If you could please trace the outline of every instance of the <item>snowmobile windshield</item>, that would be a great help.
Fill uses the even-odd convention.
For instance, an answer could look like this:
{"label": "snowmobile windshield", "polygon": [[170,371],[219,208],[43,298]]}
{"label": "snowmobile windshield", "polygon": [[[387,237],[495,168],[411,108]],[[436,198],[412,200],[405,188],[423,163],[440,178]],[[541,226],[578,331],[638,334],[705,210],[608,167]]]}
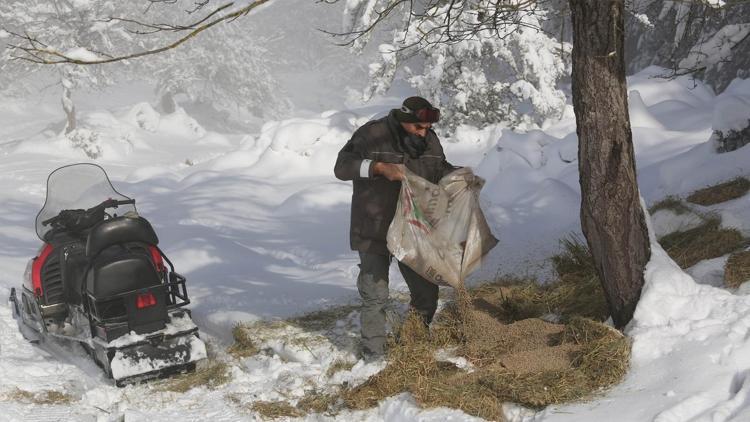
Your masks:
{"label": "snowmobile windshield", "polygon": [[[79,209],[88,209],[97,205],[108,199],[123,200],[131,199],[121,194],[114,189],[104,169],[95,164],[81,163],[58,168],[49,175],[47,183],[47,190],[45,204],[36,217],[36,230],[38,237],[44,241],[46,233],[52,229],[51,225],[45,226],[41,223],[58,215],[62,210]],[[106,210],[110,212],[115,211],[119,216],[129,211],[136,212],[135,205],[128,205],[121,205],[115,210]]]}

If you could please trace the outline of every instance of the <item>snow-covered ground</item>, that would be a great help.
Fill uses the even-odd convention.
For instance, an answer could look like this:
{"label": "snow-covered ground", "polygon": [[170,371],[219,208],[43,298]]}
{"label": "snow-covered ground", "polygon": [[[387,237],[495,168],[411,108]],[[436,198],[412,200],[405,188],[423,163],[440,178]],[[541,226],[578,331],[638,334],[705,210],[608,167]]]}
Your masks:
{"label": "snow-covered ground", "polygon": [[[284,120],[266,122],[257,133],[228,134],[207,130],[185,111],[162,116],[135,93],[106,108],[93,97],[82,107],[82,123],[89,150],[102,154],[95,162],[105,167],[119,192],[138,199],[138,211],[152,222],[160,238],[160,245],[187,279],[193,317],[217,354],[231,343],[231,328],[238,322],[284,317],[356,300],[357,256],[347,248],[351,184],[336,180],[331,173],[336,154],[355,128],[390,108],[378,105],[312,113],[309,108]],[[537,413],[508,405],[507,418],[519,421],[750,421],[750,298],[713,286],[724,260],[701,263],[686,275],[655,245],[643,296],[628,332],[634,341],[631,369],[624,382],[592,402],[552,407]],[[353,349],[357,333],[357,312],[342,318],[331,337],[290,326],[263,342],[270,352],[242,360],[230,360],[232,380],[219,390],[195,389],[181,394],[155,391],[150,384],[117,389],[83,355],[61,359],[23,341],[7,305],[2,303],[0,315],[0,420],[37,420],[205,420],[226,421],[259,419],[246,405],[257,400],[296,400],[307,390],[363,380],[380,366],[359,362],[351,369],[326,377],[327,368],[337,360],[354,360]],[[572,108],[568,106],[562,120],[547,123],[542,130],[518,134],[503,128],[460,127],[454,137],[442,140],[450,162],[472,167],[487,180],[481,201],[499,244],[471,280],[475,283],[502,273],[548,274],[546,258],[558,250],[557,240],[578,229],[577,142]],[[641,192],[647,203],[750,173],[750,147],[717,156],[710,141],[712,126],[727,127],[726,104],[744,108],[744,116],[750,115],[750,81],[735,81],[721,97],[687,79],[670,81],[649,78],[661,70],[650,68],[629,79],[631,114]],[[46,174],[64,164],[93,161],[59,133],[61,118],[56,101],[47,99],[0,101],[0,296],[7,297],[11,287],[19,286],[26,263],[40,245],[33,229],[34,216],[44,202]],[[384,400],[376,409],[330,416],[311,415],[306,420],[467,421],[476,419],[453,409],[420,410],[406,394]],[[724,223],[750,237],[750,195],[712,208],[722,215]],[[62,405],[29,404],[7,398],[16,388],[27,391],[62,391],[74,397],[71,403]],[[406,289],[394,265],[391,274],[393,290]],[[692,224],[660,217],[659,227]],[[377,103],[397,105],[397,98],[382,98]]]}

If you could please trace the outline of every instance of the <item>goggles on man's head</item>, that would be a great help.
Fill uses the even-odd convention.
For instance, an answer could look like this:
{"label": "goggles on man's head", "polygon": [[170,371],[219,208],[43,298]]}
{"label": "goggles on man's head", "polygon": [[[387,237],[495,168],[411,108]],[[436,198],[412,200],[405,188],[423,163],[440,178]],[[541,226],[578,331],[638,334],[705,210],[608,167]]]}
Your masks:
{"label": "goggles on man's head", "polygon": [[411,109],[404,105],[402,105],[401,110],[402,112],[416,116],[420,122],[435,123],[439,121],[440,115],[440,110],[436,108],[432,107],[419,109],[415,111]]}

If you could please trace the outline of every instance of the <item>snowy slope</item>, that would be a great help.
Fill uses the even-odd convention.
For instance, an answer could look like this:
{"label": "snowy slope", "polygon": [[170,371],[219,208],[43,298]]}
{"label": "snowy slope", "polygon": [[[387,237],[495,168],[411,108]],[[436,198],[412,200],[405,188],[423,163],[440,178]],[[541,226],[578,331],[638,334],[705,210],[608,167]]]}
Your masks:
{"label": "snowy slope", "polygon": [[[218,354],[229,343],[235,322],[281,317],[356,300],[356,255],[347,248],[350,186],[331,175],[336,153],[356,127],[389,109],[385,105],[312,113],[308,111],[281,121],[268,122],[256,133],[224,135],[206,129],[184,111],[162,116],[135,93],[129,102],[103,107],[90,102],[84,106],[83,120],[102,156],[95,161],[106,168],[119,192],[137,198],[139,211],[154,224],[165,252],[187,278],[195,320]],[[624,382],[594,402],[550,408],[537,414],[509,406],[507,416],[522,420],[547,421],[750,421],[746,375],[750,365],[750,299],[701,283],[682,272],[656,247],[647,275],[648,283],[629,332],[634,340],[632,369]],[[245,407],[255,400],[298,400],[309,388],[327,388],[342,381],[358,382],[379,369],[377,364],[358,364],[329,378],[324,373],[337,358],[353,360],[358,320],[356,311],[343,318],[333,336],[325,337],[289,326],[284,337],[269,338],[263,345],[274,352],[231,363],[232,380],[219,390],[196,389],[183,394],[156,392],[151,385],[115,388],[80,354],[64,361],[22,341],[5,303],[0,308],[0,412],[6,420],[254,420],[259,416]],[[577,144],[572,109],[568,108],[562,121],[546,123],[544,130],[518,134],[497,126],[482,130],[462,126],[453,138],[443,140],[448,159],[455,164],[471,166],[488,181],[481,201],[500,243],[472,281],[507,272],[546,273],[547,257],[558,250],[557,239],[578,230]],[[683,194],[718,181],[750,173],[750,148],[716,156],[709,141],[712,127],[726,123],[713,112],[728,94],[750,101],[750,84],[736,82],[721,98],[688,80],[664,81],[648,77],[660,70],[650,68],[630,79],[631,112],[641,191],[649,204],[667,194]],[[19,284],[27,261],[35,253],[39,243],[32,228],[34,216],[44,200],[46,175],[57,166],[91,159],[58,134],[60,118],[55,102],[39,101],[0,101],[0,297]],[[406,421],[476,420],[460,412],[446,409],[420,410],[405,394],[383,401],[377,409],[339,415],[337,420]],[[29,391],[66,391],[74,400],[67,405],[33,405],[6,398],[16,388]],[[725,222],[750,235],[750,197],[745,197],[720,206]],[[394,266],[391,288],[403,291],[404,284]],[[307,420],[330,420],[320,414]]]}

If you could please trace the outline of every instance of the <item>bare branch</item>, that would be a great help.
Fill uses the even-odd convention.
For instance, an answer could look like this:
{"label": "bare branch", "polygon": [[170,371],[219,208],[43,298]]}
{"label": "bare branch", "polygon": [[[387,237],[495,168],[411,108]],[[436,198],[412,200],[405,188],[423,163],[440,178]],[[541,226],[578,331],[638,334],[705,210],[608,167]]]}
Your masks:
{"label": "bare branch", "polygon": [[[219,7],[203,18],[193,23],[186,25],[162,24],[164,23],[151,24],[132,19],[112,17],[102,20],[104,22],[109,22],[116,21],[134,24],[140,26],[151,29],[151,32],[141,32],[137,30],[129,31],[138,34],[150,34],[155,32],[168,31],[176,32],[192,30],[209,21],[213,17],[235,4],[232,2]],[[206,4],[209,0],[205,0]],[[192,13],[189,10],[188,13]]]}
{"label": "bare branch", "polygon": [[[416,12],[412,0],[393,0],[383,10],[375,12],[375,18],[366,27],[345,32],[320,31],[332,36],[347,39],[337,45],[350,46],[369,34],[396,10],[399,5],[409,2],[409,9],[406,13],[404,32],[405,38],[413,21],[418,23],[417,28],[413,28],[419,35],[415,41],[406,44],[406,37],[403,41],[405,45],[399,46],[400,50],[411,49],[417,46],[421,49],[431,45],[442,44],[455,44],[474,37],[483,32],[488,32],[500,38],[508,36],[512,29],[524,27],[539,29],[523,22],[522,16],[535,13],[541,0],[521,0],[513,2],[502,0],[490,1],[478,8],[468,8],[466,2],[438,0],[429,0],[423,5],[425,12]],[[421,25],[427,22],[439,22],[439,24],[423,29]],[[318,0],[327,3],[336,3],[338,0]],[[464,25],[456,25],[459,21]]]}
{"label": "bare branch", "polygon": [[[88,60],[72,57],[47,46],[34,37],[28,34],[23,35],[8,31],[11,36],[21,42],[7,46],[12,52],[11,56],[15,59],[28,61],[39,64],[67,64],[88,65],[112,63],[161,53],[177,47],[210,28],[221,23],[230,22],[240,17],[245,16],[257,7],[266,3],[271,0],[255,0],[255,1],[230,13],[223,14],[221,13],[234,6],[234,2],[227,3],[215,9],[205,17],[189,25],[150,24],[131,19],[117,18],[110,18],[106,21],[115,20],[134,24],[149,29],[142,31],[130,31],[139,34],[146,34],[165,31],[179,32],[190,31],[185,35],[166,46],[119,56],[109,56],[105,58],[94,60]],[[148,0],[152,3],[173,3],[177,0]],[[211,0],[198,0],[197,6],[202,3],[196,10],[206,5]]]}
{"label": "bare branch", "polygon": [[149,4],[146,8],[144,12],[144,13],[148,13],[153,5],[156,4],[174,4],[179,0],[149,0]]}
{"label": "bare branch", "polygon": [[194,3],[194,8],[186,11],[187,12],[185,13],[192,14],[200,10],[210,2],[210,0],[201,0],[203,1],[198,1]]}

